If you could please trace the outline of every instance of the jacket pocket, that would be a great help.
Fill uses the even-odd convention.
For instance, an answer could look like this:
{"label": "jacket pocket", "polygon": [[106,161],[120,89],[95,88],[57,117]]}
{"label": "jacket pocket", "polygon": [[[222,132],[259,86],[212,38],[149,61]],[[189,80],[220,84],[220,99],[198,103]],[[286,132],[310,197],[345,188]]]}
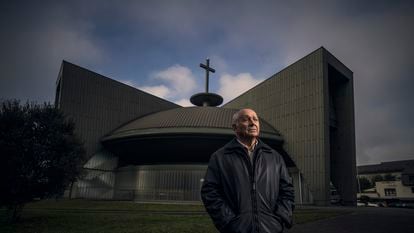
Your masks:
{"label": "jacket pocket", "polygon": [[260,222],[261,228],[262,228],[264,232],[283,232],[284,229],[283,222],[280,217],[277,216],[271,213],[263,212],[261,212],[260,217],[261,221]]}
{"label": "jacket pocket", "polygon": [[244,213],[239,215],[238,215],[232,219],[230,221],[225,227],[223,231],[220,232],[231,233],[248,233],[252,232],[252,221],[251,223],[252,217],[250,213]]}
{"label": "jacket pocket", "polygon": [[222,232],[225,233],[232,233],[237,232],[237,227],[239,224],[240,219],[240,215],[236,215],[238,216],[233,217],[225,226]]}

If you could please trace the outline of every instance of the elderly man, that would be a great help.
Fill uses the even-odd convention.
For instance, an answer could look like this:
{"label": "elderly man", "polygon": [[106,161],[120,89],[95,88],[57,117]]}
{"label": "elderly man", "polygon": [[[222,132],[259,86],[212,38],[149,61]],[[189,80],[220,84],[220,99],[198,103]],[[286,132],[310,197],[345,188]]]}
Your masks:
{"label": "elderly man", "polygon": [[292,184],[282,156],[259,139],[260,123],[257,115],[252,109],[242,109],[233,115],[232,127],[237,137],[214,153],[211,157],[201,191],[201,196],[205,206],[217,229],[223,233],[274,233],[283,232],[285,227],[290,228],[292,223],[292,211],[294,207],[294,193]]}

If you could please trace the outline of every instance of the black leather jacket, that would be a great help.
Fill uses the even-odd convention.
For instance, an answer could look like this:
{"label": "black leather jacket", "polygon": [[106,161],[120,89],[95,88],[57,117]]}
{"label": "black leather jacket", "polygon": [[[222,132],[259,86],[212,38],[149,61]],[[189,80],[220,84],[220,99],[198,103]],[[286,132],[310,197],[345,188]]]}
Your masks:
{"label": "black leather jacket", "polygon": [[216,227],[220,232],[243,233],[272,233],[283,232],[284,227],[290,228],[292,224],[292,211],[294,207],[294,193],[293,186],[282,156],[263,142],[259,140],[254,151],[253,165],[248,157],[246,149],[235,139],[214,153],[211,157],[201,190],[201,196],[207,211],[212,219]]}

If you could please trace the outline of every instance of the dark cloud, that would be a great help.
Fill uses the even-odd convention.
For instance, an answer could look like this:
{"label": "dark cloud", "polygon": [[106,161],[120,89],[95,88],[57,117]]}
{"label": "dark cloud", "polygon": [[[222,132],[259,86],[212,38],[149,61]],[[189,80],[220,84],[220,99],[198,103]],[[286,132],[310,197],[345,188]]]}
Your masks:
{"label": "dark cloud", "polygon": [[98,64],[105,59],[104,52],[97,41],[89,32],[93,26],[90,22],[84,21],[69,14],[64,7],[57,5],[43,6],[34,4],[32,5],[21,4],[17,3],[6,4],[5,10],[0,18],[2,23],[0,27],[8,29],[2,32],[0,43],[2,53],[0,57],[0,84],[1,98],[16,98],[24,100],[45,101],[52,101],[53,99],[55,82],[58,74],[61,61],[65,59],[89,65],[94,64]]}
{"label": "dark cloud", "polygon": [[[1,3],[0,25],[2,29],[0,40],[0,98],[15,98],[42,101],[53,100],[55,83],[61,60],[65,59],[119,80],[132,80],[139,85],[154,85],[148,82],[149,74],[177,64],[193,68],[207,56],[215,58],[220,68],[217,73],[229,73],[233,75],[248,72],[258,79],[266,78],[321,46],[325,47],[354,72],[357,150],[357,162],[362,164],[401,159],[414,159],[414,134],[413,89],[414,34],[412,29],[414,20],[414,4],[410,1],[298,1],[237,1],[161,1],[124,1],[120,4],[108,1],[51,1],[33,2],[5,1]],[[198,79],[202,76],[201,72],[193,72]],[[218,90],[217,83],[211,85]]]}

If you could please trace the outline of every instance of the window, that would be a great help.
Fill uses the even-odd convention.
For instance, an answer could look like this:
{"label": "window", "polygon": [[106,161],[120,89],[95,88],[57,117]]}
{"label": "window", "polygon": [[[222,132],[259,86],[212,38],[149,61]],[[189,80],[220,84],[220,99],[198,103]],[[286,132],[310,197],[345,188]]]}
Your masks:
{"label": "window", "polygon": [[384,190],[385,196],[396,196],[396,189],[394,188],[385,188]]}

